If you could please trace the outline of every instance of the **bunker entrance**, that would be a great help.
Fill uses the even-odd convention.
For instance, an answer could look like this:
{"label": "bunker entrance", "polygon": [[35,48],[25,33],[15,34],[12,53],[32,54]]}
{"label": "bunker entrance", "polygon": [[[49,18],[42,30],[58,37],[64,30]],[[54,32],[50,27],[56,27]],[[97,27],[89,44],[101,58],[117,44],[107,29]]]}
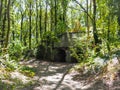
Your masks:
{"label": "bunker entrance", "polygon": [[54,55],[54,60],[57,62],[66,62],[66,53],[64,49],[59,49],[61,48],[57,49],[56,48],[55,57]]}
{"label": "bunker entrance", "polygon": [[54,42],[54,51],[55,49],[54,56],[54,61],[65,62],[77,62],[77,61],[72,55],[71,57],[71,52],[70,47],[74,47],[75,42],[74,44],[74,42],[77,40],[80,40],[81,32],[68,32],[64,33],[60,35],[59,36],[59,42]]}

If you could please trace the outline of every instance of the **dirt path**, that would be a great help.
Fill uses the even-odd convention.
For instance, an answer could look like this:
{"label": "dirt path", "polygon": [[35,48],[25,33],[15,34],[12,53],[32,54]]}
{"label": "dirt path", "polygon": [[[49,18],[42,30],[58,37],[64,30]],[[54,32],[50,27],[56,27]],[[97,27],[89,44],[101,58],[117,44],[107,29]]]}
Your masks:
{"label": "dirt path", "polygon": [[73,64],[56,63],[52,63],[50,61],[47,65],[47,62],[45,62],[41,65],[40,69],[41,68],[44,70],[40,71],[40,75],[41,75],[40,81],[42,81],[42,90],[80,90],[80,83],[72,80],[72,75],[70,74],[68,74],[68,71],[75,65]]}
{"label": "dirt path", "polygon": [[[82,86],[80,82],[76,81],[73,80],[73,75],[74,77],[75,73],[69,73],[69,70],[73,67],[74,67],[75,64],[65,63],[48,62],[45,61],[35,61],[33,62],[29,62],[25,64],[32,67],[35,67],[37,69],[37,73],[36,75],[37,81],[38,79],[37,85],[29,87],[29,90],[81,90],[81,86]],[[25,88],[27,89],[23,88],[25,89],[23,90],[28,90],[28,87]]]}
{"label": "dirt path", "polygon": [[[91,80],[91,83],[85,85],[86,81],[85,82],[86,76],[80,77],[80,73],[74,72],[69,73],[69,70],[75,66],[75,64],[65,63],[48,62],[46,61],[36,61],[32,60],[28,62],[23,63],[31,67],[33,67],[37,69],[37,72],[35,77],[34,77],[37,81],[37,83],[36,84],[32,86],[26,87],[23,89],[20,90],[120,90],[120,87],[114,89],[110,87],[106,86],[102,80],[98,81]],[[118,84],[117,82],[118,86],[117,84],[118,87],[120,85],[120,81]],[[79,81],[76,79],[79,78]],[[85,79],[83,78],[85,77]]]}

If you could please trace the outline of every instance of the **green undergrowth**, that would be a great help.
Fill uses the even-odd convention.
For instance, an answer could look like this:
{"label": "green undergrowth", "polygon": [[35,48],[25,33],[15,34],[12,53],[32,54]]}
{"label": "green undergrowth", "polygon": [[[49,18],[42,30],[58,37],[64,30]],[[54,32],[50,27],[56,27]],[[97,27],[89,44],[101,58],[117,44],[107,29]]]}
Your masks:
{"label": "green undergrowth", "polygon": [[112,80],[114,81],[115,79],[116,81],[119,76],[118,73],[119,75],[120,67],[120,50],[118,49],[115,50],[113,50],[110,54],[104,55],[102,55],[90,57],[82,62],[77,64],[74,68],[71,69],[71,73],[72,71],[75,72],[73,71],[77,72],[76,71],[82,76],[86,76],[85,78],[89,80],[90,78],[95,79],[99,79],[108,81]]}
{"label": "green undergrowth", "polygon": [[[35,82],[31,79],[35,76],[36,70],[34,68],[23,65],[20,65],[18,61],[16,60],[11,60],[10,55],[8,54],[2,54],[0,57],[0,90],[19,90],[19,88],[22,88],[29,85],[31,85]],[[21,75],[26,79],[29,80],[25,83],[24,84],[24,79],[23,77],[23,81],[21,78],[19,78]],[[14,74],[15,72],[15,76]]]}
{"label": "green undergrowth", "polygon": [[20,88],[25,88],[26,86],[30,86],[34,84],[33,82],[30,82],[26,84],[24,84],[18,79],[12,79],[14,80],[9,81],[11,80],[6,80],[6,82],[2,82],[4,81],[0,80],[0,90],[23,90]]}
{"label": "green undergrowth", "polygon": [[34,68],[32,68],[27,66],[23,66],[20,68],[20,72],[27,76],[31,77],[35,76],[36,69]]}

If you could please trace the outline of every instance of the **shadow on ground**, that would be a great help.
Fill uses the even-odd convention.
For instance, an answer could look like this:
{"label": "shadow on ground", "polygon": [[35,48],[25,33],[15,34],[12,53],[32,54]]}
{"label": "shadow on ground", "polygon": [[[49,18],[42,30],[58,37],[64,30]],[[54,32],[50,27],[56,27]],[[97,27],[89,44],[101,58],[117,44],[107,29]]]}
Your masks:
{"label": "shadow on ground", "polygon": [[[116,82],[113,83],[113,86],[109,87],[108,85],[104,83],[104,80],[89,80],[88,82],[88,77],[90,76],[84,75],[81,76],[81,74],[77,72],[73,72],[69,73],[69,70],[75,66],[75,64],[55,62],[40,61],[36,61],[36,60],[34,61],[30,61],[26,63],[27,62],[23,63],[28,66],[34,67],[35,68],[37,72],[36,71],[36,76],[34,77],[37,77],[36,82],[34,85],[26,86],[26,87],[19,90],[120,90],[120,81]],[[90,78],[94,77],[91,74]]]}
{"label": "shadow on ground", "polygon": [[38,77],[37,81],[33,86],[29,86],[25,88],[22,88],[22,90],[81,90],[79,89],[75,89],[74,85],[75,86],[77,82],[76,82],[71,79],[73,77],[69,74],[69,70],[73,67],[74,67],[75,64],[55,62],[39,61],[30,61],[32,62],[28,61],[30,62],[25,63],[27,62],[23,63],[28,66],[34,67],[35,68],[37,72],[36,71],[36,76]]}

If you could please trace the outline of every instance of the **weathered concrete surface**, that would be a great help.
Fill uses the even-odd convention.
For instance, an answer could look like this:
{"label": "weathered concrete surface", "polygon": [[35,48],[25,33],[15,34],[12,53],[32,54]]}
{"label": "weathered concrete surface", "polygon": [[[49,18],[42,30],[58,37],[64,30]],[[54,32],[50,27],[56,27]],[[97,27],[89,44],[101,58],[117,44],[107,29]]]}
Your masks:
{"label": "weathered concrete surface", "polygon": [[63,47],[69,47],[74,45],[74,40],[75,40],[81,37],[81,32],[68,32],[70,33],[65,33],[59,36],[59,41],[54,43],[54,47],[56,48]]}

